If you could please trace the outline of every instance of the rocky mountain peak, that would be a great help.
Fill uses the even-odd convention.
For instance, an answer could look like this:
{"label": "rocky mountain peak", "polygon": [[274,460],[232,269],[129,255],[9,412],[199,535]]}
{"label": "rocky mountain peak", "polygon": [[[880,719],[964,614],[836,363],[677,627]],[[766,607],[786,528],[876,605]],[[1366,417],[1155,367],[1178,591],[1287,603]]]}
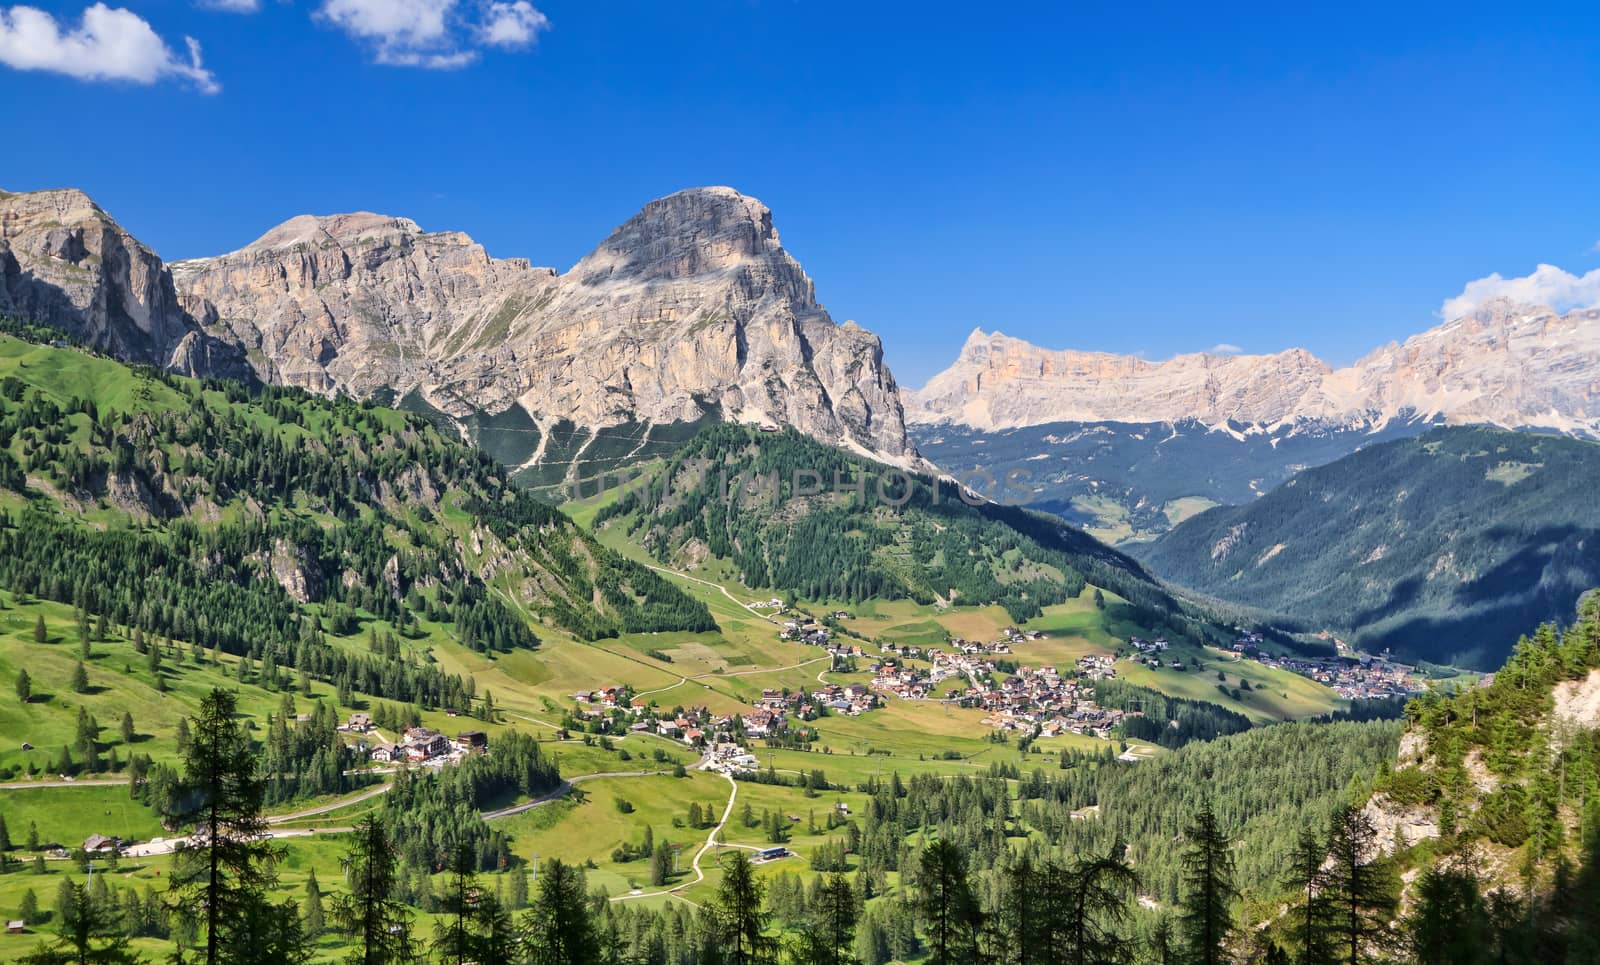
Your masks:
{"label": "rocky mountain peak", "polygon": [[819,439],[902,462],[914,459],[894,379],[884,366],[878,337],[855,325],[836,325],[816,300],[813,283],[781,244],[768,206],[729,187],[684,190],[648,203],[565,275],[520,258],[496,258],[460,232],[425,232],[411,220],[366,212],[292,218],[230,254],[178,263],[173,270],[186,307],[249,349],[264,378],[322,392],[411,394],[455,417],[523,409],[544,432],[564,419],[589,428],[696,420],[715,410],[730,419],[793,425]]}
{"label": "rocky mountain peak", "polygon": [[728,270],[752,262],[773,262],[800,276],[799,265],[784,252],[767,205],[727,187],[706,187],[683,190],[648,203],[640,212],[621,225],[592,253],[574,268],[572,273],[584,284],[602,284],[615,276],[631,281],[689,278]]}
{"label": "rocky mountain peak", "polygon": [[138,241],[79,189],[59,189],[22,193],[0,192],[0,313],[54,325],[86,343],[129,360],[190,374],[246,377],[250,374],[241,352],[206,333],[182,307],[169,270],[150,249]]}
{"label": "rocky mountain peak", "polygon": [[294,217],[275,227],[243,249],[247,251],[262,251],[306,245],[315,246],[333,245],[343,247],[374,243],[390,243],[399,239],[420,236],[423,230],[413,220],[366,212],[319,216],[306,214]]}
{"label": "rocky mountain peak", "polygon": [[48,220],[63,226],[92,222],[114,224],[111,218],[84,192],[75,188],[63,188],[21,193],[16,193],[0,190],[0,202],[4,202],[5,231],[10,234],[20,230],[22,226],[40,219]]}

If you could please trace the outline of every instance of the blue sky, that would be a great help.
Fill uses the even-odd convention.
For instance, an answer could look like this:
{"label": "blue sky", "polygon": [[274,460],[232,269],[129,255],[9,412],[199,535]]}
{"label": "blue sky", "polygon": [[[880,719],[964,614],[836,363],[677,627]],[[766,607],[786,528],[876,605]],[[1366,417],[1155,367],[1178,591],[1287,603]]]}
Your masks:
{"label": "blue sky", "polygon": [[1386,4],[1315,12],[1273,6],[827,3],[802,0],[607,2],[600,0],[126,0],[90,14],[77,2],[0,7],[0,65],[0,88],[8,116],[0,188],[81,187],[167,259],[229,251],[296,213],[365,209],[412,217],[429,229],[464,229],[497,254],[567,268],[649,199],[689,185],[728,184],[762,199],[836,319],[854,318],[883,336],[896,375],[913,386],[948,363],[975,324],[1047,345],[1166,356],[1224,343],[1262,352],[1300,344],[1337,363],[1433,324],[1442,304],[1484,275],[1525,276],[1545,262],[1577,277],[1542,275],[1572,305],[1599,299],[1600,236],[1600,9],[1591,3],[1526,10]]}

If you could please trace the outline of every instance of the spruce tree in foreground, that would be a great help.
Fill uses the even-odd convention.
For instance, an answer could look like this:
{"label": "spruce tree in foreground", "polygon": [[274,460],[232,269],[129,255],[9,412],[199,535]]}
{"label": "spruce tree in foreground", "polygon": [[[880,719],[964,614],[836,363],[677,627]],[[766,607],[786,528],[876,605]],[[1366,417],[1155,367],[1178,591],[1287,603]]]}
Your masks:
{"label": "spruce tree in foreground", "polygon": [[441,904],[441,918],[436,922],[433,949],[440,962],[456,965],[504,960],[510,932],[509,920],[493,896],[483,892],[478,881],[475,856],[470,847],[462,846],[455,851]]}
{"label": "spruce tree in foreground", "polygon": [[1299,896],[1299,902],[1291,911],[1292,931],[1299,945],[1299,953],[1295,960],[1300,965],[1319,965],[1330,960],[1333,954],[1330,939],[1330,908],[1326,892],[1326,874],[1323,868],[1326,851],[1312,830],[1304,828],[1289,858],[1284,884]]}
{"label": "spruce tree in foreground", "polygon": [[602,959],[600,943],[587,910],[585,880],[582,870],[551,858],[539,872],[536,895],[533,906],[522,920],[523,938],[528,949],[530,965],[599,965]]}
{"label": "spruce tree in foreground", "polygon": [[1425,870],[1417,880],[1413,912],[1403,921],[1407,946],[1415,965],[1469,965],[1487,961],[1491,944],[1486,929],[1487,914],[1476,875],[1465,870],[1449,867],[1436,867]]}
{"label": "spruce tree in foreground", "polygon": [[370,813],[357,824],[346,859],[349,892],[334,899],[331,910],[334,922],[354,939],[356,947],[345,960],[348,965],[392,965],[410,960],[412,912],[408,905],[397,898],[402,873],[397,852],[378,816]]}
{"label": "spruce tree in foreground", "polygon": [[1388,945],[1390,937],[1388,926],[1397,903],[1393,882],[1375,860],[1377,852],[1377,831],[1363,809],[1350,804],[1337,812],[1331,822],[1328,845],[1329,864],[1326,883],[1335,948],[1333,960],[1358,965]]}
{"label": "spruce tree in foreground", "polygon": [[1154,965],[1175,965],[1179,960],[1179,950],[1176,940],[1172,916],[1163,911],[1158,915],[1145,940],[1145,960]]}
{"label": "spruce tree in foreground", "polygon": [[307,938],[313,940],[320,936],[325,927],[323,901],[319,883],[314,868],[309,873],[305,888],[305,896],[302,914],[303,925]]}
{"label": "spruce tree in foreground", "polygon": [[835,873],[819,882],[809,920],[789,952],[790,959],[798,965],[854,965],[858,961],[852,953],[857,919],[856,891],[842,874]]}
{"label": "spruce tree in foreground", "polygon": [[1138,878],[1131,868],[1114,856],[1080,859],[1065,871],[1067,961],[1075,965],[1128,960],[1132,957],[1132,944],[1124,937],[1130,918],[1128,903],[1137,886]]}
{"label": "spruce tree in foreground", "polygon": [[749,859],[743,851],[732,852],[719,889],[717,906],[714,912],[719,933],[728,965],[756,965],[775,960],[776,941],[765,934],[768,916],[762,911],[764,888],[754,875]]}
{"label": "spruce tree in foreground", "polygon": [[923,916],[926,923],[931,954],[929,960],[936,965],[969,962],[975,949],[975,934],[979,916],[979,906],[969,884],[965,855],[949,840],[940,840],[925,848],[919,859],[917,880]]}
{"label": "spruce tree in foreground", "polygon": [[311,960],[311,949],[304,930],[299,908],[291,898],[275,904],[263,899],[246,907],[242,921],[230,933],[230,941],[235,945],[224,951],[224,960],[242,965],[304,965]]}
{"label": "spruce tree in foreground", "polygon": [[1219,965],[1227,960],[1225,945],[1232,931],[1231,903],[1236,896],[1233,880],[1234,867],[1230,841],[1222,831],[1210,804],[1206,802],[1196,820],[1187,831],[1188,843],[1182,859],[1184,892],[1179,904],[1180,925],[1187,959],[1197,965]]}
{"label": "spruce tree in foreground", "polygon": [[258,942],[245,941],[247,933],[259,934],[265,926],[266,893],[276,881],[274,867],[282,852],[272,845],[261,810],[265,784],[257,776],[255,751],[236,716],[236,696],[218,687],[203,698],[185,756],[185,772],[171,824],[190,829],[188,844],[176,852],[172,891],[178,902],[196,910],[204,927],[204,957],[206,965],[252,961]]}
{"label": "spruce tree in foreground", "polygon": [[62,916],[59,937],[48,945],[42,943],[20,960],[27,965],[69,965],[73,963],[94,963],[98,965],[122,965],[140,961],[139,957],[128,949],[128,939],[116,933],[117,925],[106,903],[95,902],[83,886],[64,881],[58,900],[58,913]]}

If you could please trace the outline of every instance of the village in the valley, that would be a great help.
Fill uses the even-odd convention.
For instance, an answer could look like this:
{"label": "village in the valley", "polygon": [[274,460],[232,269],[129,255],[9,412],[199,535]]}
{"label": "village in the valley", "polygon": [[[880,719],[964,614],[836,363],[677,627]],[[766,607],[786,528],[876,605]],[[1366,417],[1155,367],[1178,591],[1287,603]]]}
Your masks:
{"label": "village in the valley", "polygon": [[1346,649],[1336,641],[1338,656],[1331,658],[1315,658],[1274,655],[1263,648],[1260,634],[1245,633],[1228,654],[1240,659],[1254,659],[1266,666],[1289,671],[1324,684],[1344,699],[1353,701],[1413,696],[1427,689],[1416,667],[1392,661],[1383,655],[1375,655]]}
{"label": "village in the valley", "polygon": [[[953,637],[945,648],[881,645],[876,658],[809,615],[797,614],[779,622],[778,638],[821,648],[832,656],[834,669],[853,668],[862,660],[872,675],[870,683],[822,684],[810,691],[767,690],[740,715],[714,715],[705,708],[678,708],[664,715],[649,701],[615,685],[576,693],[573,719],[583,726],[613,720],[602,728],[609,733],[652,733],[706,751],[713,766],[734,770],[757,768],[757,758],[746,750],[748,740],[782,740],[793,725],[827,714],[857,716],[871,711],[885,700],[934,701],[986,711],[981,723],[995,731],[1028,733],[1047,738],[1071,734],[1113,741],[1123,720],[1142,711],[1103,707],[1093,699],[1096,682],[1117,678],[1119,659],[1158,669],[1199,671],[1200,664],[1177,657],[1167,640],[1132,637],[1116,652],[1081,655],[1070,668],[1020,665],[1014,658],[1020,648],[1045,636],[1039,631],[1007,627],[990,643]],[[1324,659],[1274,655],[1256,633],[1242,632],[1232,648],[1211,652],[1223,659],[1250,660],[1316,680],[1350,701],[1410,695],[1421,691],[1415,668],[1366,654]],[[835,627],[851,615],[841,610],[828,615]],[[776,599],[766,606],[782,607]]]}
{"label": "village in the valley", "polygon": [[[953,637],[944,649],[882,643],[876,656],[833,631],[851,614],[837,610],[823,623],[804,613],[777,620],[779,639],[821,648],[832,657],[831,671],[854,672],[859,664],[872,674],[869,682],[831,683],[820,680],[814,689],[794,691],[767,689],[740,714],[714,714],[703,706],[663,710],[625,686],[609,685],[574,693],[569,729],[614,737],[647,732],[702,752],[708,765],[730,771],[756,769],[756,757],[747,751],[750,740],[783,741],[793,739],[792,728],[826,715],[861,716],[888,700],[933,701],[985,711],[981,724],[1001,733],[1016,732],[1047,738],[1071,734],[1113,741],[1123,720],[1141,710],[1103,707],[1094,700],[1096,682],[1118,678],[1117,664],[1124,660],[1158,670],[1200,670],[1200,663],[1178,657],[1166,639],[1129,638],[1116,652],[1083,654],[1069,667],[1021,665],[1015,659],[1018,649],[1045,636],[1041,631],[1006,627],[989,643]],[[1320,682],[1350,701],[1412,695],[1423,689],[1415,668],[1372,655],[1354,653],[1328,658],[1277,655],[1269,650],[1258,633],[1242,632],[1231,648],[1211,652],[1223,659],[1250,660]],[[374,763],[442,766],[488,748],[484,731],[464,731],[453,738],[423,727],[407,727],[393,742],[386,739],[365,713],[354,713],[343,726]],[[784,608],[777,600],[757,606]]]}

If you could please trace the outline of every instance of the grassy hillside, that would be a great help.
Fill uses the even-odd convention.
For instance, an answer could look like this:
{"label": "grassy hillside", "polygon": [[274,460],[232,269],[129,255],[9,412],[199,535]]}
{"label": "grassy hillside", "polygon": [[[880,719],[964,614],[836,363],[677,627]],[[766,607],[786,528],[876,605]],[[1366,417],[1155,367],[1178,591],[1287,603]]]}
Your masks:
{"label": "grassy hillside", "polygon": [[1419,437],[1371,447],[1322,468],[1308,470],[1257,501],[1202,513],[1136,553],[1160,576],[1216,597],[1276,612],[1301,630],[1342,630],[1367,649],[1391,648],[1402,657],[1486,668],[1497,665],[1521,628],[1569,613],[1582,591],[1600,581],[1600,505],[1592,490],[1600,471],[1600,446],[1580,441],[1475,427],[1440,429]]}
{"label": "grassy hillside", "polygon": [[592,639],[628,632],[714,629],[709,611],[652,572],[603,547],[568,518],[515,486],[486,454],[447,438],[419,417],[371,406],[313,398],[297,391],[184,380],[58,347],[0,334],[0,584],[150,634],[307,671],[401,699],[443,697],[438,671],[426,665],[384,670],[394,652],[360,660],[327,643],[372,617],[386,622],[404,639],[435,631],[476,650],[501,652],[538,645],[533,624]]}

